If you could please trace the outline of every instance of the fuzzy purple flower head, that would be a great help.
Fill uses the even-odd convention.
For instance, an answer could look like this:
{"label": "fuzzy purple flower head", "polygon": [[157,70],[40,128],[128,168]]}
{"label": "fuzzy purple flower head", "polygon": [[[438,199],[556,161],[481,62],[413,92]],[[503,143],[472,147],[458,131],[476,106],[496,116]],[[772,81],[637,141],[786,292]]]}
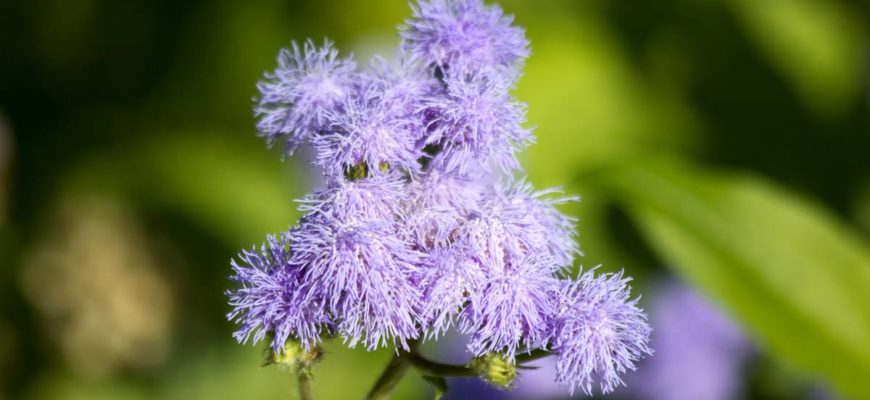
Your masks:
{"label": "fuzzy purple flower head", "polygon": [[297,43],[293,43],[292,50],[282,49],[278,56],[278,66],[273,72],[265,74],[265,79],[258,84],[260,96],[254,109],[258,117],[257,128],[260,135],[271,145],[280,138],[286,138],[286,150],[290,155],[301,144],[307,141],[325,128],[327,123],[327,115],[336,111],[353,89],[354,82],[357,78],[355,71],[356,65],[352,60],[338,58],[338,54],[329,41],[325,41],[323,46],[319,48],[311,41],[306,41],[301,48]]}
{"label": "fuzzy purple flower head", "polygon": [[529,46],[523,34],[500,9],[477,0],[421,0],[402,31],[401,58],[394,63],[377,57],[360,71],[350,59],[340,59],[329,41],[319,48],[311,42],[280,52],[277,68],[258,85],[260,95],[255,110],[258,132],[269,143],[286,139],[288,154],[302,144],[312,148],[314,169],[323,175],[324,186],[299,200],[300,222],[279,237],[268,237],[260,252],[242,252],[230,278],[240,286],[227,292],[232,310],[227,317],[240,325],[234,337],[242,343],[271,337],[273,355],[290,358],[297,347],[316,355],[319,342],[332,338],[370,350],[394,348],[398,357],[423,357],[415,351],[418,340],[436,340],[452,329],[468,336],[467,350],[474,359],[466,368],[496,387],[509,388],[525,357],[541,351],[558,355],[557,381],[588,393],[596,380],[606,393],[622,382],[621,375],[651,350],[647,347],[649,328],[622,275],[585,273],[576,279],[569,278],[575,256],[580,255],[574,219],[563,215],[560,208],[575,204],[576,197],[560,195],[559,189],[536,190],[524,178],[516,153],[535,141],[530,129],[525,128],[525,107],[511,93]]}
{"label": "fuzzy purple flower head", "polygon": [[279,237],[269,236],[259,251],[244,251],[240,256],[240,263],[232,261],[234,275],[230,278],[239,284],[239,288],[228,292],[230,306],[235,307],[227,317],[242,324],[234,336],[242,343],[252,338],[255,343],[265,338],[268,333],[273,335],[271,346],[276,350],[282,348],[285,342],[291,335],[297,339],[307,348],[319,342],[321,333],[332,325],[324,307],[325,298],[315,291],[311,292],[304,285],[302,269],[290,262],[289,239],[286,234]]}
{"label": "fuzzy purple flower head", "polygon": [[419,319],[417,312],[420,297],[419,289],[410,278],[414,276],[423,255],[416,252],[399,239],[390,223],[379,221],[365,222],[340,220],[323,217],[304,222],[289,234],[294,252],[290,261],[307,267],[304,279],[310,283],[312,293],[324,292],[327,308],[331,314],[341,317],[338,322],[338,331],[352,347],[361,342],[370,350],[390,344],[397,344],[406,349],[408,341],[420,336],[415,324]]}
{"label": "fuzzy purple flower head", "polygon": [[513,17],[504,14],[500,8],[486,5],[480,0],[425,0],[419,2],[413,9],[413,16],[401,30],[403,48],[419,58],[445,70],[463,74],[485,68],[498,68],[510,76],[518,75],[516,69],[529,54],[529,47],[523,29],[512,25]]}
{"label": "fuzzy purple flower head", "polygon": [[548,336],[548,327],[553,311],[557,306],[559,281],[555,276],[557,265],[545,254],[534,254],[513,262],[503,270],[488,273],[476,302],[465,308],[460,316],[460,331],[472,335],[468,347],[473,354],[484,354],[490,352],[503,352],[510,360],[522,349],[541,348]]}
{"label": "fuzzy purple flower head", "polygon": [[323,169],[328,176],[339,177],[355,166],[363,166],[374,175],[394,171],[398,168],[409,170],[415,170],[419,168],[418,160],[421,156],[416,145],[422,122],[402,112],[396,112],[406,107],[402,99],[391,98],[381,85],[369,85],[358,90],[356,96],[346,98],[339,111],[328,114],[329,123],[326,133],[316,137],[312,141],[317,154],[315,164]]}
{"label": "fuzzy purple flower head", "polygon": [[473,168],[480,168],[480,164],[493,163],[506,171],[519,168],[515,153],[533,142],[533,138],[530,130],[521,126],[525,121],[525,105],[512,99],[510,95],[511,83],[491,70],[483,70],[472,74],[448,73],[444,78],[445,90],[443,94],[429,98],[425,105],[432,120],[429,125],[430,133],[427,142],[443,148],[442,152],[436,159],[443,169],[464,172]]}
{"label": "fuzzy purple flower head", "polygon": [[578,280],[564,283],[562,290],[562,304],[554,326],[553,345],[559,356],[556,380],[572,389],[579,388],[588,394],[592,394],[592,383],[599,379],[602,392],[608,393],[624,383],[620,375],[629,370],[634,370],[636,362],[645,355],[651,355],[652,351],[648,345],[651,330],[642,311],[637,305],[637,299],[631,300],[628,284],[629,278],[624,278],[622,273],[594,275],[594,269],[582,274]]}

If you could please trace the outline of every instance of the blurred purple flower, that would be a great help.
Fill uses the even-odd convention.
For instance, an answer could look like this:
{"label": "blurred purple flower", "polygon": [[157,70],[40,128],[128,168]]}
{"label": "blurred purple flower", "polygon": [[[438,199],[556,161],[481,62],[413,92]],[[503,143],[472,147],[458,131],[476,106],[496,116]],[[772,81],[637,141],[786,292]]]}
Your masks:
{"label": "blurred purple flower", "polygon": [[624,278],[622,272],[594,275],[595,269],[584,272],[577,280],[565,282],[562,288],[562,302],[554,328],[552,345],[559,358],[557,365],[557,381],[570,388],[571,392],[578,388],[591,395],[593,382],[597,380],[603,393],[608,393],[624,383],[620,375],[635,368],[635,364],[645,355],[651,355],[652,351],[648,345],[651,330],[642,311],[637,305],[637,299],[631,300],[628,283],[631,278]]}
{"label": "blurred purple flower", "polygon": [[273,72],[266,73],[264,79],[257,85],[260,95],[254,108],[255,113],[258,117],[257,125],[258,135],[264,138],[270,146],[281,137],[286,138],[286,153],[291,154],[301,144],[307,141],[326,127],[328,115],[337,111],[345,97],[349,95],[357,78],[355,63],[349,59],[340,59],[331,42],[327,41],[319,48],[311,41],[306,41],[301,48],[295,41],[290,49],[282,49],[277,58],[278,66]]}
{"label": "blurred purple flower", "polygon": [[[514,389],[503,398],[509,399],[563,399],[569,396],[565,388],[556,382],[557,368],[558,359],[553,356],[523,364],[531,369],[523,369],[518,376],[516,382]],[[581,396],[572,394],[571,398]]]}
{"label": "blurred purple flower", "polygon": [[325,310],[323,294],[304,286],[302,272],[298,265],[290,262],[289,241],[287,234],[278,237],[268,236],[260,251],[244,251],[239,255],[240,263],[232,260],[233,274],[230,278],[241,286],[228,291],[229,303],[233,308],[227,317],[242,325],[233,335],[241,344],[252,338],[254,343],[260,341],[270,333],[274,335],[270,344],[276,352],[283,351],[285,341],[291,335],[300,341],[306,349],[319,342],[322,331],[331,326],[331,321]]}
{"label": "blurred purple flower", "polygon": [[506,75],[518,76],[517,67],[529,54],[528,42],[525,37],[523,29],[511,25],[514,17],[507,15],[497,6],[487,6],[480,0],[421,0],[413,10],[413,15],[400,30],[403,41],[403,48],[423,60],[443,69],[462,74],[479,70],[483,68],[498,68],[504,71]]}
{"label": "blurred purple flower", "polygon": [[652,304],[651,321],[655,329],[651,342],[656,349],[656,355],[644,363],[643,368],[629,377],[630,386],[626,391],[644,399],[663,400],[699,399],[722,400],[738,398],[742,388],[741,370],[752,350],[752,345],[736,325],[720,310],[688,286],[673,281],[659,291]]}

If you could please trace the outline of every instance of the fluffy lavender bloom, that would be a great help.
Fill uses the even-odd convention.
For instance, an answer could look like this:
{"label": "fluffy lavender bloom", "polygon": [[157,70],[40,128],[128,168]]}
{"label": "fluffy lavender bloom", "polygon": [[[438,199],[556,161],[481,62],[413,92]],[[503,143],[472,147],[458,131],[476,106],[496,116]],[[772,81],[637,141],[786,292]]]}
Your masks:
{"label": "fluffy lavender bloom", "polygon": [[547,348],[558,353],[557,381],[590,393],[593,380],[601,379],[605,393],[623,381],[618,376],[651,350],[647,347],[649,329],[621,274],[584,274],[576,281],[561,281],[560,275],[579,253],[574,220],[561,214],[556,207],[575,198],[554,196],[557,190],[536,191],[524,181],[511,182],[520,166],[515,154],[534,141],[531,129],[525,128],[525,106],[510,96],[522,62],[530,54],[523,29],[512,26],[512,17],[480,0],[420,0],[401,31],[403,55],[396,65],[376,57],[368,72],[357,73],[350,59],[340,59],[329,41],[319,49],[310,41],[279,53],[278,68],[257,85],[261,94],[255,109],[259,134],[271,145],[278,139],[286,140],[288,154],[305,142],[315,149],[314,164],[323,170],[327,186],[300,200],[300,224],[279,239],[271,237],[260,253],[244,252],[233,268],[241,288],[227,292],[234,309],[227,317],[243,325],[235,335],[240,342],[274,333],[273,348],[280,352],[289,337],[309,347],[318,343],[320,333],[339,334],[350,347],[360,344],[370,350],[391,345],[408,350],[411,339],[438,337],[453,327],[470,338],[466,349],[477,357],[472,368],[493,386],[508,387],[516,372],[512,365],[518,352]]}
{"label": "fluffy lavender bloom", "polygon": [[497,67],[512,75],[517,75],[516,68],[529,54],[528,42],[522,28],[512,26],[513,16],[505,15],[498,6],[487,6],[480,0],[432,0],[419,2],[413,9],[413,15],[401,29],[403,48],[418,57],[444,69],[463,73],[475,71],[488,67]]}
{"label": "fluffy lavender bloom", "polygon": [[553,348],[559,355],[557,366],[557,381],[570,388],[572,393],[577,387],[591,395],[593,381],[599,379],[602,392],[609,393],[624,382],[619,375],[635,368],[635,364],[642,356],[653,354],[648,345],[651,330],[642,311],[637,305],[637,300],[630,299],[628,282],[631,278],[624,278],[622,273],[594,275],[594,269],[582,274],[577,280],[565,282],[562,289],[560,312],[555,322],[552,342]]}
{"label": "fluffy lavender bloom", "polygon": [[659,291],[651,306],[651,322],[655,330],[651,340],[657,354],[645,362],[640,370],[627,377],[630,385],[627,391],[645,399],[660,400],[678,400],[699,399],[722,400],[739,398],[742,387],[741,371],[752,351],[752,344],[735,323],[720,310],[688,286],[672,282]]}
{"label": "fluffy lavender bloom", "polygon": [[426,261],[421,269],[418,281],[423,290],[423,299],[422,314],[425,327],[429,329],[427,336],[434,337],[442,335],[452,326],[455,317],[468,302],[480,302],[479,293],[485,280],[485,275],[478,265],[471,260],[462,247],[457,245],[447,248],[438,248],[430,251]]}
{"label": "fluffy lavender bloom", "polygon": [[330,124],[328,132],[313,139],[314,146],[317,151],[316,164],[322,167],[328,176],[341,177],[351,168],[360,164],[367,166],[368,173],[374,175],[403,169],[412,170],[419,169],[418,159],[421,155],[417,148],[417,142],[422,128],[419,120],[395,111],[404,106],[400,103],[392,102],[386,97],[382,86],[372,84],[360,89],[357,95],[346,98],[340,112],[330,115]]}
{"label": "fluffy lavender bloom", "polygon": [[294,252],[291,258],[292,263],[305,266],[305,277],[313,290],[325,293],[327,308],[337,319],[337,328],[351,347],[361,342],[370,350],[393,343],[407,349],[407,341],[420,336],[417,327],[420,292],[410,279],[416,274],[423,255],[413,250],[397,237],[393,224],[379,221],[363,222],[356,220],[343,221],[326,217],[304,218],[300,226],[291,232],[290,237]]}
{"label": "fluffy lavender bloom", "polygon": [[313,215],[324,215],[342,220],[356,219],[361,220],[370,220],[393,221],[401,215],[404,198],[405,184],[400,175],[393,174],[375,176],[364,179],[352,180],[339,180],[329,183],[327,188],[317,191],[301,200],[299,210],[305,213]]}
{"label": "fluffy lavender bloom", "polygon": [[560,188],[552,188],[536,191],[527,181],[521,180],[502,193],[496,192],[497,198],[489,198],[482,207],[502,207],[509,220],[517,221],[513,225],[518,225],[522,222],[533,221],[532,225],[518,226],[514,228],[528,233],[530,248],[546,248],[557,264],[563,267],[570,267],[576,254],[581,254],[576,239],[576,219],[568,217],[561,213],[555,206],[575,202],[580,198],[570,196],[566,197],[552,195],[562,193]]}
{"label": "fluffy lavender bloom", "polygon": [[441,148],[441,153],[436,156],[432,163],[441,169],[450,170],[468,171],[482,164],[492,163],[506,171],[520,168],[515,153],[534,141],[531,130],[521,126],[525,121],[525,105],[512,99],[510,93],[511,83],[498,75],[487,71],[480,71],[470,75],[448,74],[444,77],[447,92],[443,95],[432,96],[424,103],[432,119],[429,124],[430,137],[426,141]]}
{"label": "fluffy lavender bloom", "polygon": [[[422,123],[423,115],[422,100],[442,90],[442,85],[436,77],[420,66],[418,62],[403,55],[398,62],[390,62],[376,55],[370,64],[370,71],[364,75],[368,82],[379,88],[384,103],[392,105],[390,110],[400,116],[416,118]],[[421,139],[425,129],[419,128]]]}
{"label": "fluffy lavender bloom", "polygon": [[499,273],[489,273],[475,301],[466,307],[460,315],[460,330],[471,335],[467,350],[476,355],[480,355],[490,352],[503,352],[508,359],[512,359],[519,349],[531,349],[542,346],[548,338],[550,328],[549,323],[553,313],[557,308],[558,281],[554,276],[553,262],[545,254],[533,254],[514,263]]}
{"label": "fluffy lavender bloom", "polygon": [[229,278],[242,286],[228,291],[229,303],[234,309],[226,316],[242,326],[233,335],[242,344],[252,337],[254,343],[261,340],[269,333],[273,334],[272,347],[277,352],[283,351],[286,340],[290,337],[297,338],[307,350],[319,341],[321,332],[332,325],[324,309],[324,301],[320,293],[305,287],[299,266],[290,262],[290,254],[288,238],[286,234],[279,237],[269,236],[259,252],[253,251],[243,251],[239,256],[241,263],[232,260],[234,275]]}
{"label": "fluffy lavender bloom", "polygon": [[476,210],[483,191],[483,181],[467,175],[449,173],[433,170],[424,176],[409,183],[406,190],[410,205],[414,208],[448,208],[456,210],[457,214],[466,215]]}
{"label": "fluffy lavender bloom", "polygon": [[414,243],[418,248],[427,249],[446,246],[451,242],[454,231],[460,226],[464,219],[476,211],[482,188],[480,182],[469,177],[435,171],[431,172],[407,184],[404,217],[402,225],[402,234]]}
{"label": "fluffy lavender bloom", "polygon": [[286,137],[286,152],[291,153],[300,145],[325,128],[327,123],[327,115],[336,111],[341,105],[342,100],[351,92],[356,78],[355,63],[349,59],[339,59],[337,52],[329,41],[325,41],[323,46],[319,48],[311,41],[306,41],[301,49],[297,43],[292,43],[292,50],[282,49],[277,58],[278,66],[273,72],[265,74],[265,79],[257,84],[260,95],[254,108],[255,113],[258,117],[257,128],[259,136],[264,137],[270,146],[281,137]]}
{"label": "fluffy lavender bloom", "polygon": [[470,218],[458,229],[457,238],[468,243],[475,257],[487,271],[502,271],[508,263],[521,260],[535,253],[546,254],[549,261],[553,263],[554,268],[570,266],[577,251],[573,237],[574,233],[573,222],[555,209],[554,204],[572,200],[571,198],[549,200],[544,197],[553,191],[533,192],[532,186],[524,182],[512,185],[502,185],[484,193],[479,205],[477,213]]}
{"label": "fluffy lavender bloom", "polygon": [[400,222],[399,233],[400,237],[409,243],[416,249],[425,252],[429,252],[433,250],[450,246],[454,241],[454,237],[457,227],[461,226],[462,219],[454,210],[446,208],[429,208],[414,210],[403,215]]}

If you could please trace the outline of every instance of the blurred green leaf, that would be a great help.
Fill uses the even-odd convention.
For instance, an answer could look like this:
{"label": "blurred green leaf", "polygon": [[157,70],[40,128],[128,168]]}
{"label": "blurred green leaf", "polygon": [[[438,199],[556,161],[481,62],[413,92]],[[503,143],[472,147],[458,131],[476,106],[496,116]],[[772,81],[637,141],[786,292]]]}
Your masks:
{"label": "blurred green leaf", "polygon": [[[162,384],[156,398],[171,400],[194,399],[296,399],[296,381],[289,371],[274,365],[261,367],[263,359],[260,347],[233,345],[230,349],[206,352],[184,362]],[[324,359],[313,369],[315,398],[319,400],[340,400],[350,398],[363,398],[391,357],[390,349],[370,353],[361,348],[349,349],[337,340],[324,343]],[[398,384],[393,399],[400,400],[421,398],[425,385],[418,374],[410,373]]]}
{"label": "blurred green leaf", "polygon": [[815,205],[757,178],[745,176],[725,176],[698,171],[696,166],[664,160],[626,164],[601,174],[599,182],[611,189],[636,220],[643,234],[665,261],[679,273],[717,298],[745,324],[761,346],[783,360],[805,370],[820,374],[834,383],[842,393],[859,398],[870,398],[870,314],[870,256],[865,245],[835,218]]}
{"label": "blurred green leaf", "polygon": [[299,216],[294,202],[311,186],[304,172],[290,162],[283,162],[277,152],[268,152],[257,138],[238,139],[212,131],[202,133],[177,132],[156,135],[131,147],[129,151],[113,153],[106,157],[94,157],[73,169],[65,184],[66,191],[128,197],[132,200],[156,204],[182,213],[193,221],[231,243],[251,243],[259,241],[267,233],[280,231],[295,223]]}
{"label": "blurred green leaf", "polygon": [[847,3],[821,0],[733,0],[729,2],[772,66],[790,80],[803,101],[812,110],[825,115],[837,114],[845,110],[853,99],[861,92],[862,59],[865,33],[861,28],[861,21],[849,10]]}
{"label": "blurred green leaf", "polygon": [[136,161],[141,173],[142,183],[147,184],[147,192],[168,205],[177,207],[209,228],[226,237],[234,243],[247,243],[260,240],[265,233],[280,231],[295,223],[299,215],[294,202],[310,185],[305,183],[304,171],[283,165],[278,154],[267,152],[259,141],[232,141],[218,134],[210,135],[193,135],[161,136],[144,146]]}
{"label": "blurred green leaf", "polygon": [[57,371],[39,377],[36,384],[32,385],[32,391],[20,397],[29,400],[41,400],[45,399],[62,400],[144,400],[150,398],[142,386],[119,380],[89,381],[72,374]]}
{"label": "blurred green leaf", "polygon": [[520,100],[528,103],[528,124],[535,127],[536,143],[521,154],[533,182],[542,186],[561,185],[573,178],[577,173],[633,155],[694,147],[698,123],[677,90],[664,90],[640,78],[631,68],[626,51],[600,13],[594,10],[578,10],[575,15],[568,12],[574,2],[563,2],[545,5],[524,4],[535,8],[534,12],[520,13],[533,46],[534,55],[530,57],[516,94]]}

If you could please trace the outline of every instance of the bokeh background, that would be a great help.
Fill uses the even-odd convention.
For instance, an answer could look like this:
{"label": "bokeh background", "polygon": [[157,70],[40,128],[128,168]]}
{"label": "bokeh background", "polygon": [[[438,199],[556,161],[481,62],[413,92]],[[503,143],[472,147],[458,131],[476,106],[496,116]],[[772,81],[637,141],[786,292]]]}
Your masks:
{"label": "bokeh background", "polygon": [[[533,52],[515,94],[527,104],[538,142],[521,155],[531,179],[538,187],[561,185],[584,200],[563,210],[579,218],[580,242],[585,254],[577,266],[626,269],[651,316],[659,353],[648,362],[658,378],[629,375],[629,386],[656,390],[622,390],[609,398],[788,399],[863,398],[870,396],[870,235],[870,2],[839,0],[628,0],[540,1],[504,0],[500,3],[527,29]],[[262,347],[235,345],[225,316],[230,257],[294,223],[299,216],[292,201],[309,191],[317,179],[305,164],[266,149],[253,130],[252,102],[261,73],[274,68],[277,51],[294,40],[330,38],[360,61],[375,53],[391,54],[398,40],[394,29],[411,13],[404,1],[4,0],[0,10],[0,399],[280,399],[294,396],[292,379],[278,368],[262,368]],[[389,359],[390,352],[349,351],[332,342],[315,374],[318,399],[360,399]],[[512,398],[565,398],[568,393],[550,388],[549,376],[528,372]],[[448,398],[503,398],[507,395],[466,380],[454,382]],[[432,389],[414,372],[398,387],[397,399],[429,398]],[[461,337],[428,348],[436,356],[461,352]],[[699,348],[689,345],[722,330],[731,332]]]}

